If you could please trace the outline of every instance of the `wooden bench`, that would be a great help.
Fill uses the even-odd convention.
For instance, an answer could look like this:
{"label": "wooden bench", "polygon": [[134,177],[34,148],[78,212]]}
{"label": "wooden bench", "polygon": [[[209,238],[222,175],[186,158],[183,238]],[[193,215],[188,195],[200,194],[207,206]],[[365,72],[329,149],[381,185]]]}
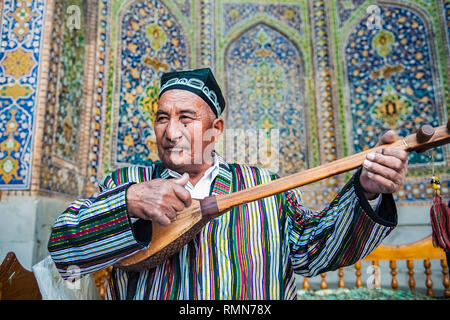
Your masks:
{"label": "wooden bench", "polygon": [[[445,253],[442,249],[433,247],[431,235],[414,243],[402,245],[381,245],[366,257],[362,261],[370,261],[374,267],[373,271],[379,270],[379,261],[389,261],[389,265],[391,278],[391,288],[395,290],[400,286],[397,277],[397,265],[398,261],[404,261],[408,270],[408,286],[411,291],[415,291],[416,287],[414,264],[417,260],[422,261],[425,271],[425,279],[426,295],[430,297],[434,297],[433,283],[431,269],[431,260],[440,260],[440,265],[442,269],[442,284],[445,299],[450,297],[450,284],[448,266]],[[363,287],[361,268],[361,260],[354,264],[355,274],[355,288]],[[347,288],[344,279],[344,267],[338,270],[338,288]],[[328,289],[327,279],[326,281],[327,273],[321,273],[320,289]],[[374,288],[380,288],[379,274],[374,272]],[[303,289],[307,290],[311,288],[308,278],[303,277]]]}

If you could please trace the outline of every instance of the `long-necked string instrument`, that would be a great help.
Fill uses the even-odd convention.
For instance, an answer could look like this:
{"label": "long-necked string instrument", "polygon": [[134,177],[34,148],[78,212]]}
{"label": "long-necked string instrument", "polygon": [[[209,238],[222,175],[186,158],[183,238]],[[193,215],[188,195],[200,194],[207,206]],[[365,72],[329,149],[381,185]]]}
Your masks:
{"label": "long-necked string instrument", "polygon": [[390,144],[381,145],[364,151],[323,165],[296,173],[264,184],[229,194],[208,197],[199,201],[194,200],[190,207],[178,213],[176,219],[167,226],[162,226],[156,223],[152,223],[152,237],[149,247],[138,252],[118,262],[116,266],[129,271],[141,271],[150,269],[162,263],[178,251],[186,244],[213,218],[225,213],[233,207],[271,196],[283,192],[358,168],[362,163],[368,153],[372,153],[381,148],[394,147],[402,149],[408,152],[421,152],[450,142],[450,119],[446,125],[435,128],[429,125],[424,125],[414,134],[409,135]]}

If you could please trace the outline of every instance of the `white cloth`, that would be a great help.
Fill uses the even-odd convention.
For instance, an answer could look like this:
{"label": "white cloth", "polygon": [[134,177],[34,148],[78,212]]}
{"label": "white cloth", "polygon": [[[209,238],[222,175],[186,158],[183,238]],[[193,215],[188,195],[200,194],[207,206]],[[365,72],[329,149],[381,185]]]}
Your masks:
{"label": "white cloth", "polygon": [[43,300],[100,300],[101,298],[98,291],[92,273],[81,277],[77,274],[76,266],[73,267],[74,275],[70,280],[64,280],[58,272],[51,256],[47,256],[47,257],[31,267],[36,279]]}
{"label": "white cloth", "polygon": [[374,211],[375,212],[377,212],[378,207],[381,202],[382,198],[380,194],[376,198],[372,200],[368,200],[369,203]]}

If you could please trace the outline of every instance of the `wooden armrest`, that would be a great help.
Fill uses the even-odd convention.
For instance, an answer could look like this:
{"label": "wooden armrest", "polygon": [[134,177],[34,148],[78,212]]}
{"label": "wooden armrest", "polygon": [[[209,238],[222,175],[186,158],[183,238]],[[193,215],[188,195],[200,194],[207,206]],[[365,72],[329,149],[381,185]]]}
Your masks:
{"label": "wooden armrest", "polygon": [[27,270],[22,266],[13,252],[9,252],[0,266],[0,300],[41,300],[42,298],[36,279],[33,272]]}

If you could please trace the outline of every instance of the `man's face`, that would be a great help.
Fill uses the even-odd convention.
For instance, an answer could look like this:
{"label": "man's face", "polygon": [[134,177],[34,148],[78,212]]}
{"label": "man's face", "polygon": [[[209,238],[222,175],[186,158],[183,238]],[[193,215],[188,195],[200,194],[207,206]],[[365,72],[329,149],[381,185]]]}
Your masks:
{"label": "man's face", "polygon": [[154,125],[159,156],[164,165],[169,168],[175,170],[188,172],[192,165],[204,165],[205,162],[211,162],[210,155],[214,145],[211,142],[214,135],[216,139],[221,132],[213,130],[216,122],[221,119],[214,120],[214,116],[208,104],[195,94],[185,90],[172,89],[163,93],[158,102],[158,110],[156,114],[156,120]]}

